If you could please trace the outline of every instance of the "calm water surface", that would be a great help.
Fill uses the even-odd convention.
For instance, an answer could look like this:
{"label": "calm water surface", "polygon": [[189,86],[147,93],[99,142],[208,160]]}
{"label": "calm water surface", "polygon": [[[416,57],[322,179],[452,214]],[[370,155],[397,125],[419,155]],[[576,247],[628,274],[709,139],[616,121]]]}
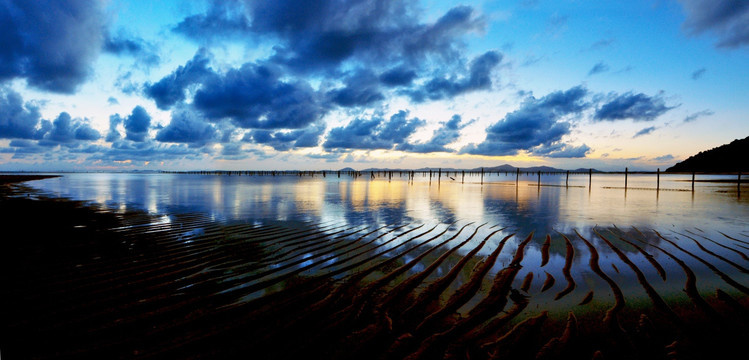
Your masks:
{"label": "calm water surface", "polygon": [[[736,183],[697,182],[695,192],[691,192],[690,176],[660,176],[660,191],[656,191],[656,178],[652,175],[630,175],[625,193],[623,175],[593,174],[590,188],[588,175],[572,175],[566,188],[564,176],[543,175],[539,188],[536,175],[522,177],[516,187],[514,174],[485,176],[483,186],[478,176],[467,176],[462,184],[460,174],[443,175],[441,181],[419,176],[411,183],[395,174],[390,181],[383,177],[372,179],[367,175],[355,179],[342,175],[340,179],[334,175],[309,177],[283,176],[234,176],[167,174],[131,174],[88,173],[84,174],[65,174],[60,178],[31,182],[32,186],[52,195],[93,202],[115,209],[135,209],[157,214],[192,212],[207,213],[221,221],[264,219],[323,221],[345,221],[351,224],[372,225],[390,225],[414,222],[422,223],[466,221],[495,224],[521,232],[534,230],[538,232],[563,231],[616,224],[621,227],[636,226],[646,228],[714,228],[739,231],[749,230],[749,187],[745,185],[743,196],[738,196]],[[702,179],[719,178],[703,176]]]}
{"label": "calm water surface", "polygon": [[[475,237],[456,252],[457,257],[441,266],[432,276],[445,274],[454,262],[484,239],[491,238],[479,254],[485,256],[497,248],[501,238],[516,233],[507,243],[491,273],[496,273],[509,263],[519,243],[532,231],[535,235],[526,248],[523,268],[516,281],[520,282],[527,273],[535,274],[531,309],[556,308],[561,317],[589,291],[596,291],[596,301],[605,304],[614,302],[609,285],[591,271],[589,264],[592,253],[582,239],[588,239],[600,254],[600,267],[621,286],[631,307],[649,303],[630,266],[619,258],[602,238],[613,241],[644,274],[661,296],[674,303],[689,302],[683,290],[686,279],[685,271],[669,254],[674,254],[693,270],[698,279],[697,286],[704,296],[713,296],[716,287],[740,296],[739,288],[724,281],[726,275],[741,284],[749,284],[746,256],[749,252],[749,185],[738,192],[736,182],[697,182],[693,193],[689,176],[660,176],[660,191],[656,191],[656,175],[629,175],[628,190],[624,191],[624,175],[571,175],[568,188],[564,176],[544,175],[539,186],[537,175],[522,176],[516,185],[515,174],[486,175],[482,184],[479,176],[466,176],[464,184],[459,174],[443,175],[440,181],[419,175],[411,182],[395,173],[393,178],[363,176],[358,178],[330,175],[326,177],[193,175],[183,174],[123,174],[93,173],[75,174],[28,183],[48,195],[90,201],[118,211],[137,210],[167,217],[189,213],[205,214],[220,222],[302,221],[318,224],[375,229],[382,226],[404,226],[403,230],[420,226],[447,231],[440,237],[454,247],[475,232]],[[574,292],[558,301],[552,297],[566,285],[563,274],[566,246],[563,233],[571,240],[575,251],[571,273],[577,285]],[[310,265],[310,272],[322,271],[322,266],[335,262],[340,256],[309,253],[310,260],[288,270]],[[549,264],[542,265],[542,246],[548,233],[551,238]],[[550,291],[538,291],[545,276],[554,276],[558,281]],[[652,258],[661,263],[668,276],[662,279],[651,262]],[[653,258],[623,241],[621,236],[638,242]],[[714,180],[722,177],[701,176],[700,180]],[[404,239],[400,239],[387,245],[394,248]],[[462,279],[471,275],[468,268]],[[421,264],[411,271],[423,270]]]}

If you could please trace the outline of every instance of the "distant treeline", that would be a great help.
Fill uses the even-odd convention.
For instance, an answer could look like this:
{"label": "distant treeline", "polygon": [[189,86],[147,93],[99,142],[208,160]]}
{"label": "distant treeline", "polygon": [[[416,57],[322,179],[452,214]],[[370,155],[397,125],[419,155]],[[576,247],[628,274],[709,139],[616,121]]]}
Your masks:
{"label": "distant treeline", "polygon": [[668,172],[749,172],[749,166],[749,137],[739,140],[734,140],[733,142],[696,154],[666,170]]}

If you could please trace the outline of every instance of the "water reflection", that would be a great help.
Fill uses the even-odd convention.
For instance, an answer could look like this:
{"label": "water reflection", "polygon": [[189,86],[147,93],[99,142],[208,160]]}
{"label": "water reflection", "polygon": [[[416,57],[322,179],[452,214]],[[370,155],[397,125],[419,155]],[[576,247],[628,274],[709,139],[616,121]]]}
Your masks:
{"label": "water reflection", "polygon": [[[55,195],[96,202],[115,209],[145,211],[158,214],[197,212],[210,214],[216,218],[227,221],[257,219],[324,221],[343,220],[352,225],[383,226],[415,222],[422,223],[468,221],[498,225],[520,232],[552,233],[557,230],[568,234],[574,229],[588,229],[594,226],[633,225],[644,228],[687,227],[719,228],[725,231],[745,231],[749,222],[749,196],[737,197],[735,184],[725,183],[697,182],[695,192],[690,191],[689,175],[660,177],[661,192],[654,189],[655,175],[628,175],[628,190],[623,189],[623,175],[571,176],[567,188],[565,175],[542,177],[540,187],[536,176],[522,176],[516,184],[514,174],[487,174],[482,184],[477,176],[467,176],[465,183],[443,176],[441,181],[418,176],[413,183],[398,177],[388,179],[276,176],[227,176],[160,174],[66,174],[62,177],[33,182],[32,186]],[[586,186],[591,179],[593,186]]]}
{"label": "water reflection", "polygon": [[[737,292],[743,289],[725,281],[727,277],[740,284],[749,283],[744,256],[748,255],[749,196],[737,197],[735,184],[699,182],[691,193],[691,183],[679,177],[661,177],[661,191],[653,189],[655,176],[630,174],[626,191],[622,175],[575,176],[568,180],[562,176],[523,177],[516,184],[514,175],[489,174],[483,180],[475,176],[439,181],[419,176],[412,183],[403,178],[359,178],[272,176],[228,176],[157,174],[66,174],[62,177],[29,183],[45,192],[76,199],[93,201],[117,210],[137,210],[170,216],[199,213],[226,222],[281,223],[288,228],[290,224],[309,223],[321,232],[346,230],[330,240],[316,233],[290,235],[289,239],[274,237],[269,247],[288,253],[287,262],[270,263],[269,268],[320,274],[369,264],[365,259],[403,256],[400,266],[428,252],[435,251],[410,268],[409,275],[423,269],[448,249],[457,249],[434,273],[443,275],[481,241],[487,242],[475,255],[485,258],[497,249],[501,249],[489,271],[483,288],[491,288],[492,277],[510,264],[522,242],[533,232],[524,249],[524,259],[513,285],[518,289],[526,277],[537,279],[527,289],[533,295],[529,309],[559,309],[560,317],[592,291],[598,304],[615,303],[611,287],[591,266],[593,259],[604,273],[620,286],[627,300],[636,305],[648,297],[636,270],[667,302],[679,304],[690,301],[683,290],[687,275],[684,265],[697,276],[696,290],[704,294],[720,289]],[[573,281],[576,287],[561,298],[555,297]],[[469,280],[473,266],[461,271],[461,281]],[[720,232],[741,237],[746,242],[730,241]],[[477,297],[463,307],[468,310],[482,297]],[[547,288],[541,283],[550,278],[557,279]],[[359,248],[356,241],[372,245]],[[543,247],[548,233],[548,252]]]}

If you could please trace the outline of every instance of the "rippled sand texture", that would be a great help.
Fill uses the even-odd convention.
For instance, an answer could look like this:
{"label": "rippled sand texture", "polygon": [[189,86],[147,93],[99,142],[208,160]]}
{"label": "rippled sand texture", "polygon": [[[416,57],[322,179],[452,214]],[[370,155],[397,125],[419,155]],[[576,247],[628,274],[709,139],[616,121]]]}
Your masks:
{"label": "rippled sand texture", "polygon": [[377,227],[335,221],[322,223],[269,221],[218,223],[206,215],[155,216],[134,212],[117,213],[71,201],[46,199],[28,200],[19,191],[2,196],[2,217],[22,232],[2,238],[3,286],[3,355],[8,357],[63,358],[284,358],[431,359],[440,358],[473,359],[594,358],[695,358],[743,350],[748,339],[749,232],[724,233],[702,229],[643,229],[621,226],[576,229],[568,233],[514,233],[501,224],[461,222],[451,223],[410,223]]}

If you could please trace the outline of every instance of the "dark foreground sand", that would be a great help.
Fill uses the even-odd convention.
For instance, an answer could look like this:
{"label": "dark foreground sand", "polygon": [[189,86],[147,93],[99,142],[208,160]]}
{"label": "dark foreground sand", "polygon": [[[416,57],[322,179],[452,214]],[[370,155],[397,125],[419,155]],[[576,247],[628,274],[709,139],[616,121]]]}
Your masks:
{"label": "dark foreground sand", "polygon": [[[430,265],[447,260],[450,250],[408,252],[430,239],[438,239],[439,229],[393,227],[379,239],[407,239],[411,242],[387,256],[369,256],[378,242],[369,241],[375,230],[320,224],[266,222],[219,224],[200,214],[172,216],[169,220],[137,212],[116,212],[73,201],[39,197],[21,185],[0,185],[0,216],[4,228],[0,248],[1,279],[0,350],[3,359],[47,358],[94,359],[137,358],[194,358],[297,359],[302,358],[407,359],[556,359],[690,359],[747,356],[749,317],[746,295],[737,299],[722,292],[707,298],[692,293],[687,304],[659,303],[655,293],[652,307],[635,309],[618,302],[604,307],[587,297],[560,319],[538,310],[532,317],[520,315],[529,303],[524,291],[533,279],[517,279],[529,235],[514,249],[514,260],[491,279],[484,278],[497,258],[466,255],[451,265],[456,271],[429,278]],[[340,265],[302,278],[307,264],[299,254],[339,250]],[[450,285],[458,275],[457,270],[468,271],[460,287]],[[476,306],[457,317],[456,310],[470,301]],[[341,240],[345,234],[362,234],[355,242]],[[552,286],[546,278],[543,289]],[[566,287],[557,296],[569,294]],[[690,291],[690,278],[684,288]],[[597,272],[592,261],[590,271]]]}

